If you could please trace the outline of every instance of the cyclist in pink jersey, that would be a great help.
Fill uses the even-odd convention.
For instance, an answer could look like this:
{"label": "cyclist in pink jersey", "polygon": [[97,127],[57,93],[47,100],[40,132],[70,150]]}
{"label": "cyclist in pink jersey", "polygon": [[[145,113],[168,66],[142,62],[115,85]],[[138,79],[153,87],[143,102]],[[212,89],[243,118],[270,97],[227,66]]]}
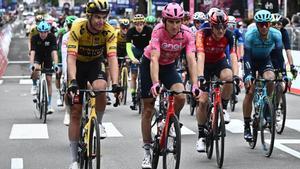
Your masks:
{"label": "cyclist in pink jersey", "polygon": [[[140,72],[143,77],[141,80],[141,91],[144,108],[142,114],[142,133],[145,152],[142,164],[142,168],[151,168],[151,156],[150,149],[152,141],[151,134],[151,119],[154,106],[154,99],[158,94],[156,89],[161,83],[168,89],[180,91],[184,90],[183,83],[176,70],[175,64],[175,60],[179,58],[182,49],[186,47],[187,60],[192,82],[193,82],[193,93],[198,90],[195,53],[195,40],[193,34],[188,27],[182,24],[182,21],[184,14],[183,8],[176,3],[168,3],[163,9],[162,14],[163,22],[155,26],[149,45],[146,47],[141,64]],[[175,96],[175,111],[177,116],[179,117],[179,112],[183,107],[185,102],[185,98],[182,94]]]}

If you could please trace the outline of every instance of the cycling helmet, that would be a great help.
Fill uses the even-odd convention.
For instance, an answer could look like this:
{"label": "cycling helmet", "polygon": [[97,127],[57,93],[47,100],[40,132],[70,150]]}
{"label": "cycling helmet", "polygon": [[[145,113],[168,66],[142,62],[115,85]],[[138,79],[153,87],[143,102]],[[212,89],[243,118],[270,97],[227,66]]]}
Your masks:
{"label": "cycling helmet", "polygon": [[151,16],[147,16],[145,19],[145,22],[151,24],[157,23],[156,22],[156,18],[155,17],[150,15]]}
{"label": "cycling helmet", "polygon": [[194,12],[193,20],[196,20],[201,21],[206,20],[206,17],[204,13],[202,12],[196,12],[195,14]]}
{"label": "cycling helmet", "polygon": [[129,26],[130,24],[130,23],[129,19],[120,19],[119,24],[120,22],[120,26]]}
{"label": "cycling helmet", "polygon": [[218,10],[218,11],[213,12],[212,16],[210,18],[210,24],[215,25],[224,24],[222,25],[227,25],[228,21],[228,17],[226,13],[222,10]]}
{"label": "cycling helmet", "polygon": [[44,19],[43,15],[36,15],[35,20],[36,22],[40,22],[44,20]]}
{"label": "cycling helmet", "polygon": [[50,31],[51,27],[46,21],[41,21],[37,26],[38,33],[39,32],[46,32]]}
{"label": "cycling helmet", "polygon": [[111,19],[107,22],[112,26],[115,27],[119,27],[117,26],[119,25],[117,20],[115,19]]}
{"label": "cycling helmet", "polygon": [[78,17],[73,15],[69,16],[67,16],[65,21],[67,25],[69,25],[73,23]]}
{"label": "cycling helmet", "polygon": [[184,17],[182,18],[187,19],[189,20],[191,16],[190,15],[189,11],[184,11]]}
{"label": "cycling helmet", "polygon": [[165,19],[182,19],[184,16],[184,11],[182,7],[178,4],[174,2],[173,2],[171,3],[170,3],[164,6],[163,10],[162,11],[162,17]]}
{"label": "cycling helmet", "polygon": [[255,22],[271,22],[272,20],[272,16],[270,12],[266,10],[260,10],[256,12],[254,18]]}
{"label": "cycling helmet", "polygon": [[281,15],[277,13],[273,13],[272,16],[272,21],[270,22],[280,22],[280,21],[282,17]]}
{"label": "cycling helmet", "polygon": [[206,17],[207,20],[209,20],[212,14],[216,11],[221,10],[218,8],[210,8],[210,9],[207,14]]}
{"label": "cycling helmet", "polygon": [[104,13],[109,13],[110,9],[109,5],[108,0],[93,0],[93,1],[88,3],[86,9],[86,13],[89,14]]}
{"label": "cycling helmet", "polygon": [[145,18],[143,14],[136,14],[133,19],[133,21],[132,19],[133,23],[141,22],[145,22]]}

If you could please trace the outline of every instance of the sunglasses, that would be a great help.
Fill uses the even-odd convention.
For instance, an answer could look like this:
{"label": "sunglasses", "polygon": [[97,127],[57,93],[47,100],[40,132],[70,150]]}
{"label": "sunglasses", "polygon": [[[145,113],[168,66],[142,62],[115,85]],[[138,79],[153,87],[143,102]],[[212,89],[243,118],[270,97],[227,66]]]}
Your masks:
{"label": "sunglasses", "polygon": [[141,22],[138,22],[133,24],[136,26],[143,26],[145,24]]}
{"label": "sunglasses", "polygon": [[274,26],[278,25],[279,26],[283,24],[280,22],[274,22],[273,21],[272,26]]}
{"label": "sunglasses", "polygon": [[257,22],[257,25],[260,27],[270,27],[270,22]]}
{"label": "sunglasses", "polygon": [[167,20],[168,23],[173,24],[178,24],[182,22],[179,20]]}
{"label": "sunglasses", "polygon": [[123,29],[129,29],[129,26],[120,26],[122,30]]}
{"label": "sunglasses", "polygon": [[227,26],[226,24],[215,24],[217,25],[212,25],[212,27],[218,30],[224,30],[228,27]]}

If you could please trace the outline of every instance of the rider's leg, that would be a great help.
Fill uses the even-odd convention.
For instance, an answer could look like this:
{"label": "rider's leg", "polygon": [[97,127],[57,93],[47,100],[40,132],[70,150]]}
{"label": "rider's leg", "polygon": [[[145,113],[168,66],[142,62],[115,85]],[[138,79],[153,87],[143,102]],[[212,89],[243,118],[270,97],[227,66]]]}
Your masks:
{"label": "rider's leg", "polygon": [[[106,93],[99,93],[101,94],[97,95],[96,100],[96,105],[97,119],[100,124],[102,124],[102,121],[104,113],[106,106]],[[106,81],[102,79],[97,79],[99,80],[95,80],[92,84],[93,91],[94,90],[105,90],[107,86],[107,82]]]}

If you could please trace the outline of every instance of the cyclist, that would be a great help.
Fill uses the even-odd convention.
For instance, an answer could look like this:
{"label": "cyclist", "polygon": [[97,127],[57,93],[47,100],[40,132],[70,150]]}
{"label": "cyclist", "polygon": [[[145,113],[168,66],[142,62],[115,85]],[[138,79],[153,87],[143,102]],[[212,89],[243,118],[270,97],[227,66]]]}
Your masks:
{"label": "cyclist", "polygon": [[[44,19],[43,15],[36,15],[35,20],[35,24],[31,27],[29,35],[28,47],[29,51],[29,55],[30,55],[31,43],[32,36],[40,34],[39,33],[37,29],[37,26],[40,22],[44,20]],[[32,80],[33,84],[31,88],[31,94],[34,95],[37,93],[37,81],[33,79]]]}
{"label": "cyclist", "polygon": [[201,25],[200,29],[201,29],[205,28],[210,27],[210,23],[209,22],[210,18],[214,12],[219,10],[221,9],[217,8],[213,7],[214,8],[210,8],[206,15],[206,19],[204,23]]}
{"label": "cyclist", "polygon": [[154,27],[157,21],[155,17],[150,15],[151,16],[147,16],[145,19],[145,25],[146,25],[152,28]]}
{"label": "cyclist", "polygon": [[[70,33],[71,28],[74,21],[78,19],[77,18],[76,16],[68,16],[67,18],[66,16],[65,26],[66,26],[65,30],[67,31],[66,33],[62,35],[61,46],[61,53],[62,71],[62,77],[64,78],[63,81],[64,81],[66,85],[68,80],[67,77],[67,46],[68,40]],[[64,123],[65,125],[69,125],[70,121],[70,108],[67,101],[67,95],[65,96],[66,104],[66,110],[64,118]]]}
{"label": "cyclist", "polygon": [[[289,65],[290,65],[290,69],[292,74],[293,74],[293,78],[296,78],[297,74],[298,73],[293,64],[293,58],[291,52],[291,46],[289,36],[287,30],[284,28],[283,23],[286,22],[287,19],[283,17],[279,14],[278,13],[274,13],[273,15],[272,13],[272,18],[273,18],[271,22],[273,27],[277,29],[281,32],[282,36],[282,39]],[[283,74],[283,79],[287,80],[285,81],[289,81],[289,79],[287,77],[286,72],[285,63],[283,55],[278,56],[277,57],[276,52],[275,50],[271,52],[271,57],[272,63],[275,69],[281,69],[281,70]]]}
{"label": "cyclist", "polygon": [[139,59],[140,59],[143,53],[145,47],[148,45],[151,38],[152,28],[149,28],[151,27],[145,25],[145,19],[143,15],[141,14],[136,14],[133,19],[132,22],[133,20],[134,27],[130,28],[127,33],[126,44],[126,49],[128,56],[132,62],[130,70],[131,74],[131,82],[130,80],[131,86],[131,90],[132,100],[133,104],[129,107],[133,110],[137,110],[136,89],[136,82],[138,75],[138,68],[137,64],[139,63]]}
{"label": "cyclist", "polygon": [[[110,9],[108,0],[94,0],[94,1],[87,3],[86,11],[87,15],[87,19],[82,19],[73,23],[70,32],[70,36],[68,40],[68,48],[67,50],[68,54],[67,58],[68,74],[69,85],[68,90],[69,95],[78,94],[78,89],[85,89],[87,85],[88,81],[94,90],[105,90],[107,85],[105,74],[105,72],[101,70],[101,58],[106,57],[109,65],[112,82],[112,90],[117,92],[121,90],[118,84],[118,64],[116,54],[116,50],[117,40],[114,28],[106,22]],[[70,168],[78,168],[77,158],[80,122],[80,120],[82,109],[83,93],[80,93],[79,103],[71,106],[70,122],[69,129],[69,136],[72,161]],[[106,105],[106,93],[101,93],[96,98],[96,111],[100,129],[100,138],[106,138],[106,132],[104,126],[102,125],[102,121]]]}
{"label": "cyclist", "polygon": [[[251,29],[246,32],[245,39],[245,45],[244,66],[244,80],[245,88],[250,90],[246,94],[243,102],[243,106],[244,124],[245,122],[244,131],[244,138],[247,142],[252,140],[252,136],[250,128],[253,95],[255,86],[252,83],[253,76],[256,77],[256,70],[265,80],[274,80],[275,77],[272,63],[270,57],[271,50],[275,50],[276,56],[280,56],[282,51],[282,40],[280,31],[276,29],[271,27],[272,16],[270,12],[266,10],[260,10],[255,13],[254,18],[256,23],[256,27]],[[267,84],[267,92],[268,96],[271,96],[274,84],[271,82]]]}
{"label": "cyclist", "polygon": [[[198,133],[199,131],[198,140],[196,146],[196,150],[199,152],[205,152],[205,142],[206,132],[207,126],[205,125],[207,117],[208,96],[209,88],[208,86],[204,84],[204,81],[209,80],[215,75],[223,81],[230,81],[233,79],[233,75],[237,75],[237,71],[235,66],[231,67],[227,60],[225,52],[227,44],[229,45],[230,53],[231,60],[233,65],[236,64],[236,55],[235,51],[233,35],[231,31],[227,30],[228,16],[223,10],[219,10],[214,12],[210,18],[209,22],[211,26],[210,28],[202,29],[196,33],[196,44],[198,63],[198,79],[200,82],[200,88],[203,92],[199,100],[199,107],[196,114],[198,125]],[[232,90],[232,84],[224,84],[223,89],[221,95],[222,99],[222,103],[223,109],[226,109]],[[223,111],[224,113],[224,119],[225,123],[230,123],[230,117],[227,111]]]}
{"label": "cyclist", "polygon": [[[184,14],[183,8],[178,4],[173,2],[166,5],[162,11],[162,23],[157,24],[153,31],[150,43],[146,48],[141,63],[141,73],[143,77],[141,80],[142,91],[141,91],[144,108],[142,114],[142,133],[144,145],[143,147],[145,151],[144,158],[142,162],[142,168],[151,168],[151,160],[150,149],[152,140],[151,135],[151,118],[154,106],[154,101],[153,97],[157,97],[158,94],[156,90],[160,85],[161,81],[167,89],[179,91],[184,90],[184,87],[175,67],[175,60],[179,58],[181,51],[185,46],[187,58],[193,86],[193,93],[198,89],[196,74],[195,45],[194,35],[189,28],[182,24],[183,12]],[[181,95],[175,95],[175,112],[179,119],[179,111],[183,108],[185,101],[185,96]],[[149,90],[151,93],[149,96]]]}
{"label": "cyclist", "polygon": [[190,22],[191,17],[189,12],[188,11],[184,11],[183,24],[189,27],[192,27],[192,24]]}
{"label": "cyclist", "polygon": [[[33,36],[32,35],[31,41],[30,58],[31,70],[33,70],[32,75],[32,79],[36,81],[38,78],[38,73],[35,69],[41,69],[42,67],[46,69],[52,69],[53,66],[55,70],[57,73],[59,70],[57,63],[58,64],[57,48],[56,39],[54,35],[50,33],[50,29],[51,27],[47,22],[43,21],[41,21],[37,26],[38,34]],[[51,106],[52,90],[52,74],[47,74],[46,76],[48,91],[48,113],[50,114],[54,112],[54,111]],[[37,88],[37,84],[33,84],[35,88]],[[52,64],[53,60],[54,61],[54,65]]]}
{"label": "cyclist", "polygon": [[206,18],[205,14],[202,12],[196,12],[195,14],[194,12],[193,19],[194,26],[191,27],[192,32],[195,34],[197,31],[198,30],[200,29],[201,25],[205,22]]}

